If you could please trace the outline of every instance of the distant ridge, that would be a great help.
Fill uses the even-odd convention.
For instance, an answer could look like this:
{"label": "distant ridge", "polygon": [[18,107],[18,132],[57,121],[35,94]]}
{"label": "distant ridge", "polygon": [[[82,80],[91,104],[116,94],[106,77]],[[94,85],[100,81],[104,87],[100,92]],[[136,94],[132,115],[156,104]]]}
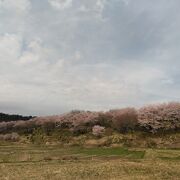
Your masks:
{"label": "distant ridge", "polygon": [[6,122],[13,121],[24,120],[24,121],[34,118],[33,116],[25,116],[12,114],[12,115],[7,114],[3,113],[0,113],[0,122]]}

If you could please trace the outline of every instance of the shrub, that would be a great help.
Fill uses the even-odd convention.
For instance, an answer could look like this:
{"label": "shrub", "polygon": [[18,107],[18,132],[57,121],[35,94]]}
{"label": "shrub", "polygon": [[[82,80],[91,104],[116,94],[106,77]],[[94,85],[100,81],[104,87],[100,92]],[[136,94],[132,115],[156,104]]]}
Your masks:
{"label": "shrub", "polygon": [[0,136],[0,140],[7,141],[13,141],[14,142],[19,141],[20,136],[16,133],[12,132],[14,133],[5,134],[1,134]]}
{"label": "shrub", "polygon": [[99,126],[100,125],[95,125],[92,129],[92,134],[96,136],[101,136],[105,131],[105,127]]}
{"label": "shrub", "polygon": [[111,136],[113,133],[113,129],[111,128],[106,128],[105,131],[105,135],[107,136]]}
{"label": "shrub", "polygon": [[56,125],[53,121],[51,122],[50,120],[49,122],[43,123],[41,127],[43,130],[43,131],[46,135],[50,135],[51,132],[53,132],[56,126]]}
{"label": "shrub", "polygon": [[0,125],[0,133],[1,133],[7,130],[7,123],[5,122],[1,122]]}
{"label": "shrub", "polygon": [[43,131],[41,130],[43,129],[37,128],[39,129],[35,129],[32,134],[30,138],[31,142],[35,144],[43,144],[45,141],[45,135]]}
{"label": "shrub", "polygon": [[15,123],[13,127],[13,131],[14,130],[19,133],[22,134],[26,134],[34,132],[33,131],[34,126],[35,128],[34,122],[31,120],[27,121],[23,121],[22,120],[15,122]]}
{"label": "shrub", "polygon": [[19,134],[14,132],[11,134],[11,141],[18,141],[20,138]]}
{"label": "shrub", "polygon": [[109,114],[112,115],[112,119],[113,125],[115,129],[122,133],[130,131],[135,130],[136,127],[138,123],[137,116],[137,111],[133,108],[125,108],[123,109],[117,110],[113,110],[109,111]]}
{"label": "shrub", "polygon": [[112,115],[107,113],[100,113],[98,117],[95,119],[94,123],[97,125],[99,125],[107,128],[112,126]]}
{"label": "shrub", "polygon": [[3,140],[7,141],[11,141],[11,136],[12,138],[11,134],[5,134]]}
{"label": "shrub", "polygon": [[72,133],[73,132],[69,131],[69,129],[63,129],[65,130],[61,130],[58,134],[58,140],[61,142],[65,143],[69,143],[72,138]]}
{"label": "shrub", "polygon": [[163,131],[167,131],[180,129],[180,103],[170,102],[172,103],[167,103],[156,105],[152,105],[146,106],[138,110],[138,120],[141,127],[146,131],[153,132],[153,133]]}
{"label": "shrub", "polygon": [[155,140],[151,139],[147,139],[146,141],[148,149],[149,148],[156,148],[157,146],[157,142],[156,144]]}
{"label": "shrub", "polygon": [[73,128],[71,128],[72,133],[75,135],[79,135],[88,133],[90,130],[90,128],[88,126],[84,125],[81,125],[77,126]]}
{"label": "shrub", "polygon": [[10,122],[1,122],[0,125],[0,133],[5,133],[9,132],[13,130],[13,127],[16,122],[12,122],[14,121]]}

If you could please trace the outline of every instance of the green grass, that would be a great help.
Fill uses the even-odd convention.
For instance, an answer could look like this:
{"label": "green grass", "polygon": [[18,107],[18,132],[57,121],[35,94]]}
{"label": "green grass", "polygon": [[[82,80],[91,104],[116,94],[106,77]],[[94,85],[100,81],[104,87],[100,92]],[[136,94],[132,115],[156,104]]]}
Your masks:
{"label": "green grass", "polygon": [[0,179],[3,180],[9,179],[10,180],[44,180],[75,179],[79,180],[83,179],[87,180],[102,179],[116,179],[139,180],[143,179],[152,180],[180,179],[180,150],[164,149],[139,149],[117,148],[88,148],[72,147],[50,146],[19,145],[8,144],[10,145],[6,145],[0,146]]}
{"label": "green grass", "polygon": [[88,148],[90,149],[86,148],[79,148],[74,152],[77,153],[82,154],[83,156],[83,154],[91,156],[116,156],[120,157],[135,158],[136,160],[136,158],[140,159],[138,158],[143,158],[145,154],[145,151],[135,151],[129,150],[125,148]]}
{"label": "green grass", "polygon": [[125,148],[84,148],[74,147],[64,148],[57,146],[3,146],[1,147],[0,148],[0,163],[6,163],[11,162],[9,163],[30,162],[37,162],[45,160],[43,159],[48,159],[48,157],[55,160],[60,160],[65,156],[76,156],[82,159],[88,157],[94,156],[99,157],[108,157],[115,156],[118,158],[130,158],[139,159],[144,157],[145,153],[145,151],[135,151],[129,150]]}

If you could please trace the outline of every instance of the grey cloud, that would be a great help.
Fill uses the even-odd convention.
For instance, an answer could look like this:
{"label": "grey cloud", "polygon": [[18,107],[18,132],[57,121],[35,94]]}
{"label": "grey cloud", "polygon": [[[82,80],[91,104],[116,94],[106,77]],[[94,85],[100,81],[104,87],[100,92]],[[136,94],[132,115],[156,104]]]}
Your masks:
{"label": "grey cloud", "polygon": [[148,103],[176,100],[180,100],[180,89],[179,74],[180,63],[179,59],[180,55],[179,51],[180,39],[179,29],[180,25],[180,14],[178,10],[180,3],[178,0],[169,1],[167,0],[152,1],[144,0],[89,0],[85,1],[81,0],[70,0],[63,6],[61,2],[65,3],[65,0],[52,0],[54,4],[47,0],[42,2],[41,0],[18,0],[14,5],[9,3],[10,0],[0,1],[0,103],[2,111],[26,114],[58,114],[73,109],[79,109],[102,110],[113,108],[128,106],[139,106]]}

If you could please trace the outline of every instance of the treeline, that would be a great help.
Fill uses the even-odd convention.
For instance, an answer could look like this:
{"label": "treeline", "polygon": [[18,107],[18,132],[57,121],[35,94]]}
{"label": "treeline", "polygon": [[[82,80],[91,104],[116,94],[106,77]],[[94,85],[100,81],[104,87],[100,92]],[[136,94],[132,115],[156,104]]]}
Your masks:
{"label": "treeline", "polygon": [[165,132],[171,131],[175,132],[180,130],[180,103],[173,102],[169,103],[159,104],[146,106],[139,109],[133,108],[127,108],[112,110],[105,112],[76,111],[73,111],[69,113],[57,116],[37,117],[26,121],[22,120],[18,121],[2,122],[0,124],[0,133],[8,133],[17,132],[20,134],[30,134],[40,129],[44,134],[50,135],[55,132],[61,132],[65,130],[69,132],[73,135],[77,135],[89,133],[99,134],[105,132],[117,131],[121,133],[125,133],[135,131],[140,131],[152,133]]}
{"label": "treeline", "polygon": [[23,121],[29,120],[33,118],[33,116],[27,116],[15,115],[11,115],[3,113],[0,113],[0,122],[8,122],[12,121],[25,120]]}

